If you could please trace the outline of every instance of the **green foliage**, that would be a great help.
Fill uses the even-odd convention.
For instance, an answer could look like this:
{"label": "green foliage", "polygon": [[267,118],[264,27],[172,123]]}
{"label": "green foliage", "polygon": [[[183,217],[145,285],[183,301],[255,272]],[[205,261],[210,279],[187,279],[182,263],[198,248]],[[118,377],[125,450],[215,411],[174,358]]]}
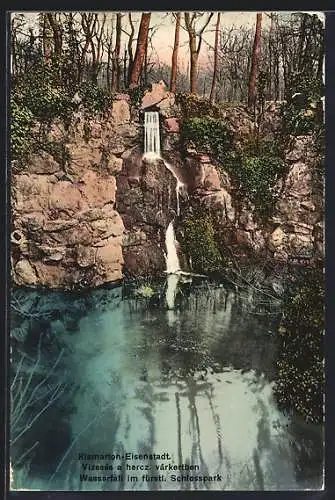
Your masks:
{"label": "green foliage", "polygon": [[220,160],[232,146],[233,135],[227,123],[219,119],[207,117],[198,117],[194,118],[188,118],[183,120],[181,130],[181,135],[183,146],[185,151],[190,144],[193,143],[199,153],[204,153],[209,154]]}
{"label": "green foliage", "polygon": [[192,118],[200,118],[206,116],[206,117],[219,118],[221,117],[221,112],[220,108],[216,105],[211,103],[208,99],[202,98],[195,94],[183,93],[176,93],[176,103],[179,107],[180,105],[182,117],[187,119]]}
{"label": "green foliage", "polygon": [[144,94],[147,90],[151,91],[152,87],[152,85],[140,85],[129,89],[129,91],[131,106],[136,107],[137,107],[141,104]]}
{"label": "green foliage", "polygon": [[183,250],[188,257],[191,258],[193,270],[199,272],[212,272],[218,270],[222,266],[223,262],[221,255],[215,240],[215,234],[212,220],[210,214],[195,214],[186,218],[183,222],[184,235],[181,243]]}
{"label": "green foliage", "polygon": [[296,281],[292,286],[291,290],[286,299],[285,305],[287,308],[285,316],[285,325],[297,329],[301,329],[302,333],[308,335],[308,330],[313,330],[314,334],[320,332],[324,327],[324,277],[322,268],[306,269],[302,274],[301,278]]}
{"label": "green foliage", "polygon": [[24,73],[14,85],[12,90],[12,94],[17,103],[28,108],[31,112],[36,120],[43,121],[50,121],[54,118],[59,117],[64,118],[72,109],[72,105],[66,92],[58,83],[57,69],[53,66],[39,61],[29,72]]}
{"label": "green foliage", "polygon": [[11,98],[11,149],[12,159],[18,159],[26,156],[31,146],[31,130],[33,123],[33,115],[29,108],[23,105],[19,105],[14,98]]}
{"label": "green foliage", "polygon": [[236,150],[226,155],[222,168],[230,174],[238,189],[241,196],[245,197],[253,204],[258,215],[263,218],[272,215],[273,210],[279,194],[276,189],[276,185],[278,181],[283,175],[286,170],[286,165],[283,159],[277,151],[273,152],[264,150],[252,151],[245,149],[243,150]]}
{"label": "green foliage", "polygon": [[277,377],[276,392],[278,400],[281,404],[293,407],[308,420],[316,422],[322,421],[323,409],[324,377],[324,297],[324,278],[322,269],[306,269],[300,278],[296,281],[287,295],[284,302],[284,315],[280,332],[280,353],[277,365]]}
{"label": "green foliage", "polygon": [[136,290],[135,294],[141,297],[146,298],[148,299],[151,298],[154,294],[155,293],[151,285],[145,284],[147,285],[142,285],[137,289]]}
{"label": "green foliage", "polygon": [[[313,133],[318,133],[319,129],[323,127],[323,114],[321,98],[324,94],[324,87],[323,82],[318,79],[311,77],[306,77],[302,78],[297,76],[292,82],[287,92],[287,103],[283,104],[282,111],[283,127],[285,132],[294,135],[303,135]],[[299,94],[295,96],[296,92]]]}
{"label": "green foliage", "polygon": [[198,153],[209,154],[218,164],[222,171],[228,172],[235,184],[241,197],[246,197],[251,203],[255,205],[255,209],[260,217],[266,217],[271,215],[279,193],[276,190],[276,184],[286,171],[286,164],[283,158],[284,142],[266,141],[260,141],[256,138],[238,147],[233,148],[233,133],[225,121],[213,118],[203,117],[205,118],[188,118],[183,121],[181,131],[182,142],[185,155],[189,146],[193,145]]}
{"label": "green foliage", "polygon": [[318,112],[316,107],[313,103],[306,109],[302,109],[291,103],[284,106],[282,113],[284,125],[287,133],[298,136],[299,135],[306,135],[312,133],[319,127],[320,123],[318,117]]}
{"label": "green foliage", "polygon": [[292,101],[292,96],[296,93],[301,93],[305,98],[307,100],[311,102],[319,100],[324,94],[324,85],[322,79],[312,76],[302,76],[298,73],[291,78],[291,81],[286,91],[288,103]]}
{"label": "green foliage", "polygon": [[[112,103],[112,97],[104,90],[99,88],[96,84],[85,82],[80,85],[68,87],[61,80],[59,65],[54,61],[47,62],[37,59],[30,70],[22,74],[13,81],[11,104],[11,131],[12,159],[22,160],[31,151],[41,148],[50,152],[63,163],[67,161],[66,152],[62,144],[48,141],[48,128],[55,119],[61,119],[67,128],[70,125],[75,111],[79,105],[73,99],[75,92],[79,93],[81,107],[86,115],[91,116],[105,112]],[[33,127],[39,123],[40,127]]]}
{"label": "green foliage", "polygon": [[95,84],[91,82],[84,82],[79,86],[77,90],[79,95],[81,99],[82,104],[87,112],[92,115],[105,112],[112,104],[113,100],[111,95],[105,90],[100,88]]}

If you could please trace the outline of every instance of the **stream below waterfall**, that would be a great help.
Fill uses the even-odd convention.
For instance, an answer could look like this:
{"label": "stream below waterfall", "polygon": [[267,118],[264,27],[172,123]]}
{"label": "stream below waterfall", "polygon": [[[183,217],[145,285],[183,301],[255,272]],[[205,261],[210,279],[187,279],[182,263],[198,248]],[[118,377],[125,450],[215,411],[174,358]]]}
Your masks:
{"label": "stream below waterfall", "polygon": [[[275,302],[264,306],[250,290],[242,294],[221,284],[208,288],[208,282],[183,283],[170,310],[145,292],[127,294],[124,288],[104,288],[76,294],[45,291],[14,290],[12,294],[11,347],[12,380],[11,455],[13,473],[11,489],[70,490],[266,490],[319,489],[323,480],[323,432],[321,426],[305,423],[298,415],[278,409],[273,392],[276,375],[278,313],[281,307]],[[137,458],[141,453],[150,458]]]}

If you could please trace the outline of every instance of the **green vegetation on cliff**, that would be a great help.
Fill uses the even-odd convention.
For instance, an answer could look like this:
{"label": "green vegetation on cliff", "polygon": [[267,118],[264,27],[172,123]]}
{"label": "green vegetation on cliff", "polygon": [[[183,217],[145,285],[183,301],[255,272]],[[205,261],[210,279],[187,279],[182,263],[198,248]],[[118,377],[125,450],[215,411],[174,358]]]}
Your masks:
{"label": "green vegetation on cliff", "polygon": [[260,217],[265,218],[272,215],[279,194],[277,186],[278,181],[283,177],[287,170],[285,160],[278,150],[268,143],[265,142],[260,145],[250,147],[238,148],[227,154],[220,167],[224,171],[228,172],[237,187],[240,197],[245,197],[254,205],[256,214]]}
{"label": "green vegetation on cliff", "polygon": [[276,142],[271,143],[267,140],[250,139],[244,144],[234,145],[234,135],[228,123],[222,119],[207,117],[201,117],[185,118],[182,123],[181,133],[184,155],[189,147],[194,147],[198,153],[208,154],[223,172],[227,172],[236,186],[239,195],[246,198],[253,204],[258,215],[263,217],[271,215],[278,195],[276,184],[286,171],[286,166],[283,157],[283,148],[280,148]]}
{"label": "green vegetation on cliff", "polygon": [[[37,58],[29,72],[24,73],[13,80],[12,85],[10,108],[11,132],[11,152],[13,160],[24,161],[28,154],[43,149],[49,129],[53,121],[57,119],[62,121],[67,128],[73,120],[74,112],[80,109],[85,117],[92,117],[107,110],[112,103],[112,96],[92,82],[83,82],[77,85],[66,86],[66,81],[61,79],[56,64],[49,64]],[[55,140],[54,147],[56,153],[62,144]],[[49,140],[48,148],[54,150]]]}
{"label": "green vegetation on cliff", "polygon": [[324,310],[324,277],[322,269],[306,269],[296,281],[284,301],[284,313],[281,327],[279,331],[280,338],[279,357],[277,363],[277,382],[275,390],[279,403],[285,406],[292,407],[308,421],[319,422],[323,420],[323,398],[325,382],[324,375],[324,329],[325,325]]}
{"label": "green vegetation on cliff", "polygon": [[224,158],[226,153],[232,148],[233,134],[228,125],[225,121],[219,119],[205,116],[207,117],[197,117],[184,119],[182,123],[181,136],[182,142],[184,146],[184,154],[190,145],[195,145],[197,152],[209,154],[220,161]]}
{"label": "green vegetation on cliff", "polygon": [[190,215],[183,221],[183,237],[181,243],[183,252],[188,256],[192,263],[192,269],[197,272],[213,272],[219,270],[224,263],[222,257],[215,240],[215,232],[213,222],[210,214],[202,212]]}

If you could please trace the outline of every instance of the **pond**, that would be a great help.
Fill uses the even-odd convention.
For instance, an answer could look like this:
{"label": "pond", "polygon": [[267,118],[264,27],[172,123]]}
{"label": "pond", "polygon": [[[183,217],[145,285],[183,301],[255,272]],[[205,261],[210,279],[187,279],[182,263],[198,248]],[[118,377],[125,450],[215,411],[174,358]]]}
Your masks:
{"label": "pond", "polygon": [[[83,293],[14,290],[12,295],[11,356],[12,360],[11,425],[12,489],[69,490],[261,490],[319,489],[323,482],[323,430],[321,425],[308,424],[292,411],[279,409],[273,391],[276,380],[276,361],[278,354],[277,332],[280,315],[280,301],[265,299],[250,289],[241,293],[227,285],[187,281],[180,284],[174,309],[168,309],[158,294],[136,294],[133,288],[104,288]],[[157,291],[164,285],[157,283]]]}

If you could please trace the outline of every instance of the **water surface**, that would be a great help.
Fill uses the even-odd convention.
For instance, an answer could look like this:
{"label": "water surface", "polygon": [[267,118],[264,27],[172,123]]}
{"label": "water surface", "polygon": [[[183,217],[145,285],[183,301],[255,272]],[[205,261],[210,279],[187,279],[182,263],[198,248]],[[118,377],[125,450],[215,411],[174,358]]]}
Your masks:
{"label": "water surface", "polygon": [[[276,374],[277,343],[276,336],[280,307],[277,302],[265,303],[250,290],[242,295],[221,285],[214,289],[185,285],[177,297],[176,310],[170,310],[155,298],[125,299],[121,289],[100,289],[79,295],[51,292],[38,293],[19,290],[13,293],[12,336],[13,377],[18,372],[13,384],[15,418],[12,431],[13,488],[51,490],[236,490],[319,489],[322,484],[323,450],[322,429],[278,408],[273,393]],[[127,453],[166,455],[161,459],[131,459]],[[85,459],[84,455],[105,454],[103,459]],[[106,479],[89,481],[87,476],[99,476]],[[26,387],[22,402],[17,394]],[[89,465],[103,469],[88,472]]]}

